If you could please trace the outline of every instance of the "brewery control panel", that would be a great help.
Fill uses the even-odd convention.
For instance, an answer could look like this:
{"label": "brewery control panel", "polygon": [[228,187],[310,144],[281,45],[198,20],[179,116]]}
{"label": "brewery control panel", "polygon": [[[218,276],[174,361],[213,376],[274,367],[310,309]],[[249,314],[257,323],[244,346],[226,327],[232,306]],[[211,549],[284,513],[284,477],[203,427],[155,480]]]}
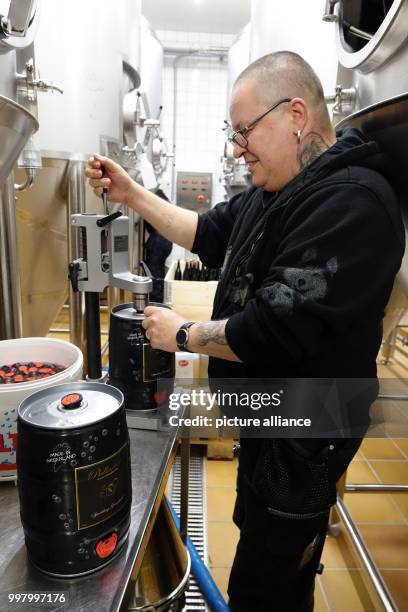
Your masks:
{"label": "brewery control panel", "polygon": [[177,174],[177,205],[201,213],[205,212],[211,207],[212,195],[212,174],[205,172],[187,172],[179,171]]}

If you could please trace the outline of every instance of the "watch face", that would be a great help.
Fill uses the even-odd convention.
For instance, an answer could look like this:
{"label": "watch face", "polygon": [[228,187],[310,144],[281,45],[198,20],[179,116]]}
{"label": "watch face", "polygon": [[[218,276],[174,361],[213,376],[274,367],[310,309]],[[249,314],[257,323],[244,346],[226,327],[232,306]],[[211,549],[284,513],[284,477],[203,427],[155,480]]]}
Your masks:
{"label": "watch face", "polygon": [[186,329],[182,328],[180,329],[179,329],[176,335],[176,342],[178,346],[184,346],[184,345],[187,341],[188,337],[188,333]]}

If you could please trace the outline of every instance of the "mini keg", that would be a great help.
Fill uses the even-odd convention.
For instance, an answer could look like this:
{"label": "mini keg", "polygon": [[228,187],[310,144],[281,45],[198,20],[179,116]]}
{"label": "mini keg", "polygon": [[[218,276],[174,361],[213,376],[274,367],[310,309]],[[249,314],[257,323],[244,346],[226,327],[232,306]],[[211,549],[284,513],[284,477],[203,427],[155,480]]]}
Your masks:
{"label": "mini keg", "polygon": [[99,383],[81,381],[57,385],[32,394],[21,403],[18,412],[18,442],[17,463],[20,511],[29,558],[36,567],[49,575],[59,577],[74,577],[88,574],[106,565],[118,554],[128,535],[132,492],[131,485],[129,440],[122,394],[118,389]]}
{"label": "mini keg", "polygon": [[[152,348],[142,325],[144,318],[143,308],[148,304],[141,302],[140,307],[136,302],[118,305],[112,309],[110,320],[109,339],[109,383],[121,390],[124,396],[126,409],[133,410],[152,410],[166,403],[173,388],[175,372],[175,354]],[[150,306],[169,307],[163,304],[150,302]]]}

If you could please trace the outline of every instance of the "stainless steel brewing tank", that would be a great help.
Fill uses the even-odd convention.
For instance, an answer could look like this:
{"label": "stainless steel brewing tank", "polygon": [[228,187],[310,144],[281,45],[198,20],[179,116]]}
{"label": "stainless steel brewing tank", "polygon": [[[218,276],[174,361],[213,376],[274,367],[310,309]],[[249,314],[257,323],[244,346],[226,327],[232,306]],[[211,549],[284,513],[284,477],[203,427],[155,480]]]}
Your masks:
{"label": "stainless steel brewing tank", "polygon": [[[0,54],[9,53],[9,51],[23,49],[32,43],[36,35],[39,22],[41,15],[41,0],[34,0],[30,7],[27,1],[23,3],[21,0],[0,0],[0,14],[6,18],[10,16],[12,30],[17,29],[21,35],[24,30],[25,19],[28,18],[27,28],[23,35],[16,36],[13,31],[7,36],[0,38]],[[30,13],[25,12],[29,9]],[[10,8],[12,9],[9,15]]]}
{"label": "stainless steel brewing tank", "polygon": [[354,87],[356,94],[353,112],[392,98],[408,91],[408,73],[406,68],[408,59],[408,38],[407,34],[408,14],[408,0],[343,0],[337,4],[336,45],[339,64],[337,82],[345,88]]}
{"label": "stainless steel brewing tank", "polygon": [[159,112],[159,109],[162,104],[162,83],[163,61],[163,47],[147,20],[142,16],[141,27],[141,55],[140,70],[141,84],[140,89],[147,94],[151,117],[156,118]]}
{"label": "stainless steel brewing tank", "polygon": [[0,189],[3,188],[5,182],[27,141],[30,137],[38,128],[38,122],[36,118],[23,107],[12,100],[0,95],[0,140],[1,144],[0,163]]}
{"label": "stainless steel brewing tank", "polygon": [[0,95],[2,95],[12,99],[16,99],[16,83],[15,81],[16,63],[15,53],[0,54]]}
{"label": "stainless steel brewing tank", "polygon": [[81,381],[54,386],[35,393],[24,400],[18,409],[18,427],[19,445],[17,455],[17,464],[21,519],[30,560],[38,568],[49,575],[61,577],[73,577],[88,574],[106,565],[118,554],[128,535],[132,492],[131,487],[129,440],[122,393],[109,385]]}
{"label": "stainless steel brewing tank", "polygon": [[[83,174],[87,156],[42,150],[42,168],[37,170],[33,186],[29,190],[16,192],[16,210],[21,286],[23,326],[25,336],[42,336],[48,333],[54,319],[68,296],[68,283],[67,276],[68,256],[67,233],[68,222],[67,218],[71,176],[73,164],[81,164]],[[85,197],[85,207],[88,212],[102,212],[101,200],[94,195],[83,176],[83,185]],[[22,183],[25,178],[24,172],[16,168],[15,177],[16,183]]]}
{"label": "stainless steel brewing tank", "polygon": [[[408,183],[406,169],[406,161],[408,157],[408,93],[369,106],[360,110],[341,121],[336,127],[354,127],[358,129],[368,138],[377,142],[383,151],[387,153],[391,160],[395,179],[393,185],[401,205],[406,231],[406,243],[408,243],[407,221],[408,217]],[[404,291],[408,296],[408,254],[406,250],[398,277]]]}
{"label": "stainless steel brewing tank", "polygon": [[251,26],[249,22],[239,34],[229,49],[228,54],[228,82],[227,105],[227,117],[229,114],[229,107],[232,89],[236,79],[243,70],[249,65],[250,61]]}
{"label": "stainless steel brewing tank", "polygon": [[[400,199],[406,229],[408,214],[408,189],[406,173],[408,126],[408,37],[407,33],[408,13],[408,0],[342,0],[335,6],[336,20],[336,44],[339,63],[336,82],[344,88],[355,88],[354,102],[333,117],[337,127],[350,126],[359,128],[367,137],[377,141],[383,149],[392,158],[395,174],[394,186]],[[408,258],[406,253],[399,274],[399,279],[404,290],[408,292]]]}
{"label": "stainless steel brewing tank", "polygon": [[121,109],[123,64],[124,59],[137,70],[139,66],[140,20],[141,0],[123,0],[119,3],[109,0],[102,2],[95,0],[63,0],[58,2],[44,2],[38,31],[35,41],[35,50],[37,67],[43,77],[53,82],[64,90],[63,94],[41,95],[38,100],[40,128],[37,140],[39,148],[72,153],[90,153],[100,150],[100,137],[122,141]]}
{"label": "stainless steel brewing tank", "polygon": [[330,24],[323,23],[321,19],[323,7],[323,2],[307,2],[303,0],[292,0],[288,2],[280,2],[268,0],[253,0],[251,4],[251,62],[268,53],[283,50],[289,50],[300,54],[315,70],[322,82],[325,91],[330,92],[334,89],[336,72],[337,60],[332,28]]}

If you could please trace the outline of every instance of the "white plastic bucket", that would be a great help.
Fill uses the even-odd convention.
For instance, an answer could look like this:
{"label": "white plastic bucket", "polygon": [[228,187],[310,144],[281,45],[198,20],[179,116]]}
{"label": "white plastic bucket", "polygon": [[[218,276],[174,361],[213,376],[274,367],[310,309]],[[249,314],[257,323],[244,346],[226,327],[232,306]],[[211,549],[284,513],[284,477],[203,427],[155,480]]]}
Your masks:
{"label": "white plastic bucket", "polygon": [[16,478],[17,421],[17,412],[19,404],[27,397],[33,393],[56,384],[77,380],[82,377],[83,357],[82,352],[74,345],[66,341],[50,338],[25,338],[0,341],[0,366],[17,362],[51,362],[67,367],[63,371],[43,379],[36,381],[8,385],[0,384],[0,480],[5,479]]}

